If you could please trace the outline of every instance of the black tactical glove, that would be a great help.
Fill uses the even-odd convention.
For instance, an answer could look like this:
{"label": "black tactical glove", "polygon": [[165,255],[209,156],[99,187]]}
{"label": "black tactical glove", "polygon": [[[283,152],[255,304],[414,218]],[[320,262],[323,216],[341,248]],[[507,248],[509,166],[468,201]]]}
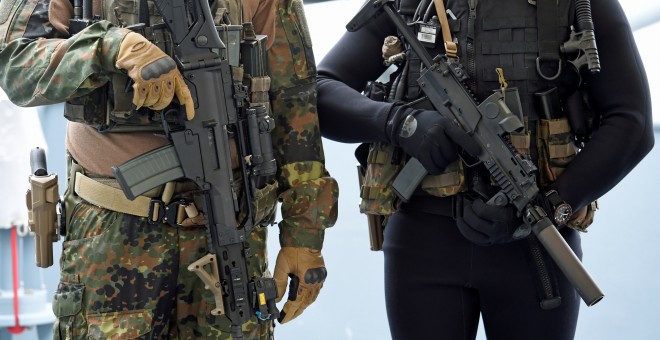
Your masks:
{"label": "black tactical glove", "polygon": [[460,148],[464,149],[468,154],[477,156],[480,152],[480,146],[454,122],[435,111],[427,110],[418,110],[403,106],[394,107],[387,124],[386,132],[391,144],[401,147],[407,154],[418,159],[428,172],[433,175],[439,174],[450,164],[458,159]]}
{"label": "black tactical glove", "polygon": [[465,238],[478,245],[487,246],[509,242],[527,237],[531,230],[517,214],[517,209],[511,205],[507,205],[502,207],[487,205],[481,198],[471,199],[461,195],[458,203],[460,208],[457,218],[458,229]]}

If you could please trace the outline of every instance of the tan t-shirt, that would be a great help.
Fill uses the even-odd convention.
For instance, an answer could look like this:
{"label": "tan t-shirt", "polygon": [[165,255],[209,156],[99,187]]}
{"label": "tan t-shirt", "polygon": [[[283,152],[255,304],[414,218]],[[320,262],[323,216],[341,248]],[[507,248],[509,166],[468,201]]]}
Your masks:
{"label": "tan t-shirt", "polygon": [[[114,177],[111,170],[112,166],[116,166],[142,154],[167,144],[168,140],[164,136],[146,132],[134,133],[100,133],[91,126],[79,123],[69,122],[67,127],[66,148],[75,160],[88,171],[98,175]],[[254,26],[256,33],[274,37],[276,11],[276,0],[246,0],[242,1],[243,9],[243,20],[247,22],[251,21]],[[273,39],[267,39],[267,48],[272,47]]]}
{"label": "tan t-shirt", "polygon": [[146,132],[130,133],[99,133],[95,128],[81,123],[69,122],[67,127],[67,131],[65,145],[72,157],[84,168],[91,173],[106,176],[114,177],[111,170],[112,166],[120,165],[135,157],[169,143],[169,142],[164,136]]}

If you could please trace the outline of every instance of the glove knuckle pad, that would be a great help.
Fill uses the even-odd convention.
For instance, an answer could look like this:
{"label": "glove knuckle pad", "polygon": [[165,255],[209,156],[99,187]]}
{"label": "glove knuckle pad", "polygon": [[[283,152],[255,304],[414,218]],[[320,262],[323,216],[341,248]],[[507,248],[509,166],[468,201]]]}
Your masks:
{"label": "glove knuckle pad", "polygon": [[327,271],[325,267],[318,267],[320,268],[316,268],[308,269],[306,272],[304,276],[304,282],[307,284],[316,284],[324,282],[326,277],[327,277]]}
{"label": "glove knuckle pad", "polygon": [[175,69],[176,69],[176,64],[172,58],[168,57],[162,57],[146,65],[141,69],[140,76],[145,80],[155,79]]}

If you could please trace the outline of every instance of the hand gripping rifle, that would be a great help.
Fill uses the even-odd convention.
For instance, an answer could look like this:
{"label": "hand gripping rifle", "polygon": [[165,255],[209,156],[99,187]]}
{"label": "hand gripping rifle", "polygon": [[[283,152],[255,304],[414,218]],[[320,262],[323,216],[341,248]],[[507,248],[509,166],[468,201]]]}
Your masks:
{"label": "hand gripping rifle", "polygon": [[[192,120],[185,120],[185,109],[175,103],[161,113],[166,134],[172,143],[137,157],[117,167],[113,167],[113,171],[127,198],[132,199],[152,188],[174,180],[183,178],[196,182],[201,199],[196,200],[205,214],[209,253],[187,268],[195,272],[215,296],[216,307],[211,314],[224,315],[232,322],[232,338],[243,339],[242,325],[255,315],[261,320],[279,317],[275,302],[277,291],[273,278],[252,277],[248,269],[248,259],[251,255],[247,240],[255,225],[252,211],[241,214],[239,192],[242,187],[243,194],[252,197],[265,178],[274,176],[276,171],[270,134],[274,125],[273,119],[268,116],[265,107],[246,108],[246,90],[240,81],[233,81],[231,67],[222,53],[227,47],[220,38],[207,0],[155,0],[155,4],[172,36],[175,52],[175,60],[193,96],[196,114]],[[177,224],[173,216],[178,208],[152,199],[153,221]],[[230,141],[232,137],[236,140],[242,180],[236,180],[232,169]],[[178,124],[170,124],[166,116],[176,116]],[[248,198],[245,209],[251,210]]]}
{"label": "hand gripping rifle", "polygon": [[[451,119],[460,126],[481,145],[481,152],[478,156],[479,161],[484,164],[501,189],[487,203],[494,206],[514,205],[525,221],[526,226],[530,228],[588,306],[593,305],[602,299],[604,295],[548,217],[545,211],[535,201],[539,191],[535,178],[536,166],[528,159],[518,154],[506,139],[506,133],[522,130],[523,125],[519,118],[506,106],[502,95],[498,90],[479,104],[461,82],[466,78],[460,64],[443,56],[439,56],[433,60],[393,7],[392,0],[369,0],[347,26],[348,32],[357,30],[373,17],[385,12],[393,22],[426,67],[418,81],[420,87],[433,105],[441,114],[449,114]],[[393,188],[404,201],[408,199],[427,172],[418,160],[412,158],[404,167],[393,184]]]}

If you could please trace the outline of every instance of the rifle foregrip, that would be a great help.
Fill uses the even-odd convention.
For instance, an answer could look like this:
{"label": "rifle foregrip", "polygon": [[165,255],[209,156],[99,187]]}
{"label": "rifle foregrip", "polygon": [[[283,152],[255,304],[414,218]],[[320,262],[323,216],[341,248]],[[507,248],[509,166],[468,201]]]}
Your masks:
{"label": "rifle foregrip", "polygon": [[554,226],[546,216],[533,226],[532,230],[553,259],[587,305],[591,306],[597,303],[604,297],[604,293],[600,289],[583,266],[581,262]]}

